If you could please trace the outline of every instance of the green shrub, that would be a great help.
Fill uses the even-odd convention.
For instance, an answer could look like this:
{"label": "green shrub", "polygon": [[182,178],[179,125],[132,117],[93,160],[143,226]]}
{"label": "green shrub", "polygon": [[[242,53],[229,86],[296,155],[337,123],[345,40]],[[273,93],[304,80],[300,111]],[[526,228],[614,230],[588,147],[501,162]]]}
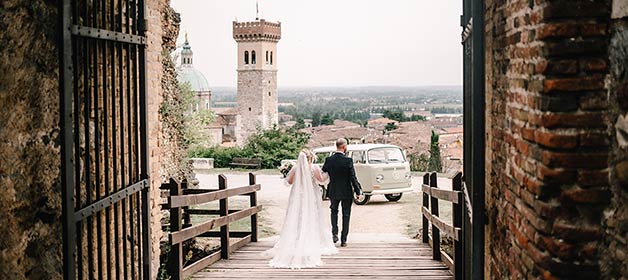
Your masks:
{"label": "green shrub", "polygon": [[207,148],[200,147],[194,148],[190,150],[189,155],[190,157],[201,158],[214,158],[214,166],[217,168],[222,168],[229,167],[229,165],[232,161],[233,158],[242,157],[250,157],[253,155],[248,150],[237,147],[223,147],[216,146]]}
{"label": "green shrub", "polygon": [[262,161],[262,168],[275,168],[280,165],[281,160],[286,159],[293,159],[297,158],[299,151],[305,146],[309,139],[309,135],[292,128],[282,128],[274,127],[270,129],[261,131],[257,134],[250,137],[247,143],[244,147],[221,147],[217,146],[208,148],[197,147],[190,150],[189,157],[214,158],[214,166],[218,168],[228,167],[232,160],[237,157],[252,158],[260,158]]}
{"label": "green shrub", "polygon": [[428,171],[428,168],[430,159],[428,154],[422,153],[421,154],[418,153],[409,155],[409,158],[411,171],[424,171],[422,172]]}

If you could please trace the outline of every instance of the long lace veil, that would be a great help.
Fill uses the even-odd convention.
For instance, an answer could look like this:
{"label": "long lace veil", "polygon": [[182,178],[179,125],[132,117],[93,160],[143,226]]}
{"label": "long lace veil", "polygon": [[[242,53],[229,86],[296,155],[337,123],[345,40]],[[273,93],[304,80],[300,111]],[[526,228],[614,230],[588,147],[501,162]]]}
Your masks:
{"label": "long lace veil", "polygon": [[322,264],[320,255],[338,252],[331,241],[331,233],[326,222],[325,222],[320,190],[313,180],[312,171],[316,167],[311,166],[305,153],[301,152],[298,157],[297,163],[292,169],[286,178],[293,178],[284,222],[279,239],[273,248],[265,252],[273,257],[269,264],[274,267],[295,268],[311,267]]}

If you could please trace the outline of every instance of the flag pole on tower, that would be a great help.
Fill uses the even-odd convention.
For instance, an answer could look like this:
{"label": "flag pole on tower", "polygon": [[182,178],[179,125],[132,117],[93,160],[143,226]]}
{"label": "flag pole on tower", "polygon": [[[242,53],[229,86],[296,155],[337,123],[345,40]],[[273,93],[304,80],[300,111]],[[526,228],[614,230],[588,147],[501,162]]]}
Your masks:
{"label": "flag pole on tower", "polygon": [[256,1],[256,20],[259,20],[259,12],[258,1]]}

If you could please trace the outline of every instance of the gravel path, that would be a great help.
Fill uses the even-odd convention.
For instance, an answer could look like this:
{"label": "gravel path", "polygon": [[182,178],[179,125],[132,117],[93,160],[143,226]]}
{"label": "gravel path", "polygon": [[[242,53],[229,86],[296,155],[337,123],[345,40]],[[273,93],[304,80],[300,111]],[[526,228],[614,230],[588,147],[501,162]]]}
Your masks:
{"label": "gravel path", "polygon": [[[420,228],[420,210],[421,200],[420,185],[422,178],[414,177],[412,182],[416,190],[412,193],[405,193],[399,202],[388,202],[384,196],[373,196],[368,204],[363,206],[353,205],[352,210],[350,235],[349,239],[358,240],[363,238],[371,240],[380,237],[385,239],[406,238],[414,236]],[[284,183],[278,172],[261,171],[257,172],[257,182],[261,184],[261,190],[258,194],[258,203],[263,205],[263,210],[260,214],[260,229],[262,237],[267,237],[280,233],[290,190]],[[248,185],[248,176],[246,172],[234,171],[217,170],[197,174],[201,188],[217,188],[219,172],[223,172],[227,177],[228,186],[234,187]],[[451,189],[451,180],[446,178],[439,178],[439,186],[446,189]],[[443,209],[443,217],[447,218],[446,205]],[[324,207],[329,208],[329,201],[324,201]]]}

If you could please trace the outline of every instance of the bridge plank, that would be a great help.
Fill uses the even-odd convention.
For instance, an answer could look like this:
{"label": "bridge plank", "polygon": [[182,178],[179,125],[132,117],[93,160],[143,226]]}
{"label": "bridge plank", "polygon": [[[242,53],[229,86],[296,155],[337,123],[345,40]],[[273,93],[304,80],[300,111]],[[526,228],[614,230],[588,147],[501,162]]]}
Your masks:
{"label": "bridge plank", "polygon": [[454,279],[449,269],[443,262],[432,260],[430,247],[426,244],[411,240],[403,242],[379,243],[350,243],[349,247],[339,248],[339,253],[331,256],[323,256],[324,265],[313,268],[307,268],[296,270],[271,268],[267,265],[270,258],[261,254],[272,247],[274,243],[267,240],[251,243],[234,252],[229,260],[221,260],[208,267],[203,271],[195,273],[191,278],[196,279],[323,279],[344,279],[348,280],[359,279]]}

